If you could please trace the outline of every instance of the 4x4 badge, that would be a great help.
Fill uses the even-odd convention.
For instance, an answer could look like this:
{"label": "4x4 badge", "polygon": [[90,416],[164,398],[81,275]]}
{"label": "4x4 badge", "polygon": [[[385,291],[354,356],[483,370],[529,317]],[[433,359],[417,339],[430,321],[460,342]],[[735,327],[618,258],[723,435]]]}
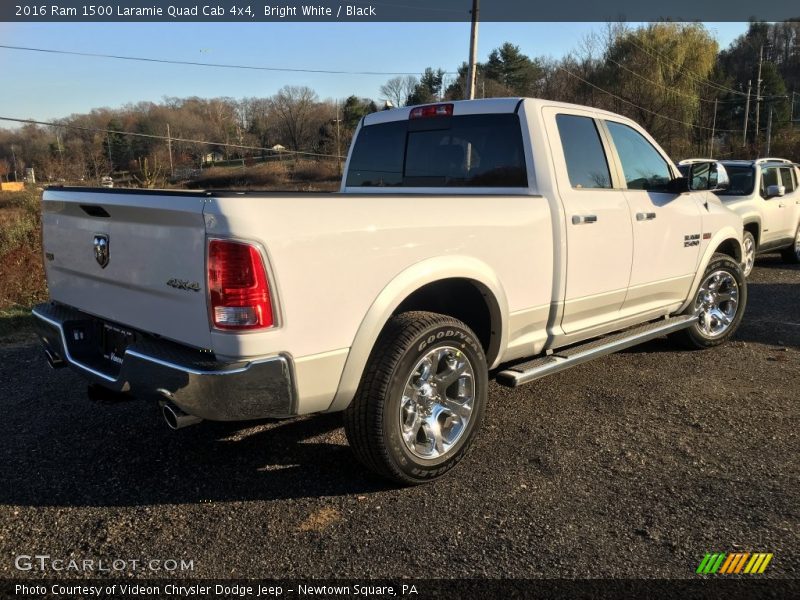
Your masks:
{"label": "4x4 badge", "polygon": [[110,259],[109,242],[109,236],[105,234],[96,234],[93,241],[94,251],[94,255],[97,262],[104,269],[108,264]]}

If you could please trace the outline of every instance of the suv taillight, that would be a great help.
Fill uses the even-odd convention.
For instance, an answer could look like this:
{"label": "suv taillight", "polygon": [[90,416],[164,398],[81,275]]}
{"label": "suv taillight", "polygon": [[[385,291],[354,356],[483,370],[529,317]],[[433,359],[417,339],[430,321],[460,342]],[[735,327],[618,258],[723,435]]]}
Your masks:
{"label": "suv taillight", "polygon": [[270,327],[274,324],[268,279],[260,251],[254,246],[249,244],[224,240],[210,240],[208,251],[208,288],[210,296],[211,318],[215,327],[223,329],[256,329]]}

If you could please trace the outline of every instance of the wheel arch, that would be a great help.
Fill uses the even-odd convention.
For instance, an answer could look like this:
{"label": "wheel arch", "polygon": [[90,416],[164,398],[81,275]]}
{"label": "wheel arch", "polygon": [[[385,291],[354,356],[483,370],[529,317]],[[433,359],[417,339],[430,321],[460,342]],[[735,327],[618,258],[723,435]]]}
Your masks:
{"label": "wheel arch", "polygon": [[[475,332],[482,344],[490,367],[499,359],[508,343],[508,303],[502,284],[489,266],[478,259],[462,256],[448,256],[428,259],[412,265],[393,278],[383,289],[373,302],[361,323],[350,348],[336,394],[327,411],[332,412],[345,409],[353,398],[372,350],[383,328],[393,315],[406,310],[424,310],[448,314],[465,322],[471,327],[476,326]],[[484,307],[476,306],[478,299],[484,303]]]}
{"label": "wheel arch", "polygon": [[714,254],[717,253],[722,253],[730,256],[740,264],[743,256],[742,241],[742,237],[743,231],[737,231],[731,226],[726,226],[715,233],[706,248],[698,264],[698,267],[691,287],[691,291],[680,308],[676,311],[676,315],[682,313],[689,305],[696,294],[702,280],[703,275]]}
{"label": "wheel arch", "polygon": [[749,217],[749,218],[744,219],[743,231],[749,231],[753,235],[756,245],[756,250],[760,244],[761,226],[761,220],[757,217]]}

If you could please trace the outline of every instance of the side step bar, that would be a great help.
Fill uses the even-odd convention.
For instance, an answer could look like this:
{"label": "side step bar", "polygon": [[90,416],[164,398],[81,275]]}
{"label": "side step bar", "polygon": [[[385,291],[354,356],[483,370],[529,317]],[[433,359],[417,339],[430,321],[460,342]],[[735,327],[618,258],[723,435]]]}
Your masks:
{"label": "side step bar", "polygon": [[639,344],[692,326],[697,320],[696,316],[682,315],[649,323],[587,342],[583,344],[559,350],[551,355],[538,358],[513,366],[498,373],[496,377],[497,383],[509,387],[516,387],[558,372],[584,362],[634,346]]}

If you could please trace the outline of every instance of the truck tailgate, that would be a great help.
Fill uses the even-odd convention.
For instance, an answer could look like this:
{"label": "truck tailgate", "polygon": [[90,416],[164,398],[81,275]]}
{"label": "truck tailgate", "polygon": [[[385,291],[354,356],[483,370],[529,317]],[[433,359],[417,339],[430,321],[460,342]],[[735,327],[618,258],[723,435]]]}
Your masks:
{"label": "truck tailgate", "polygon": [[[199,348],[208,348],[211,342],[206,299],[204,193],[183,193],[133,190],[102,191],[48,189],[43,195],[43,242],[50,299],[124,326],[152,333]],[[108,256],[102,251],[105,244]]]}

